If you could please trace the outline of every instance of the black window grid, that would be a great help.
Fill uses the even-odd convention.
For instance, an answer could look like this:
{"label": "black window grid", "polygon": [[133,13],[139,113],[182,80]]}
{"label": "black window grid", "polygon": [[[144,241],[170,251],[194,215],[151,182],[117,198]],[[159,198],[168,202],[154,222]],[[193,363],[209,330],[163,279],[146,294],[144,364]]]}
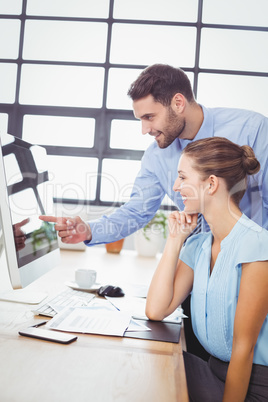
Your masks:
{"label": "black window grid", "polygon": [[[164,21],[117,19],[113,19],[114,0],[110,0],[109,18],[83,18],[71,17],[35,16],[26,15],[27,0],[23,0],[21,15],[0,15],[0,19],[20,19],[21,24],[18,59],[0,59],[1,63],[17,63],[17,75],[15,100],[14,104],[0,103],[0,113],[8,113],[8,132],[22,139],[23,119],[25,114],[94,118],[96,122],[94,140],[94,146],[91,148],[43,145],[46,149],[48,155],[87,157],[95,157],[99,159],[97,178],[96,199],[92,200],[54,199],[55,202],[76,203],[85,205],[110,206],[121,206],[121,202],[108,202],[100,200],[102,164],[103,158],[114,159],[140,160],[144,151],[121,149],[113,149],[109,147],[110,139],[111,123],[113,119],[135,120],[132,110],[107,109],[106,105],[109,68],[144,69],[148,65],[117,64],[109,62],[111,46],[112,23],[141,24],[163,26],[172,26],[195,27],[196,32],[195,62],[193,67],[179,65],[186,72],[193,73],[193,91],[197,98],[198,78],[200,73],[214,74],[223,74],[243,76],[268,77],[268,72],[218,69],[200,68],[199,64],[201,39],[201,32],[203,28],[210,28],[268,32],[268,27],[214,24],[202,23],[203,0],[198,0],[197,22],[180,22]],[[101,108],[72,107],[28,105],[19,104],[19,96],[22,64],[31,64],[103,67],[105,71],[104,77],[103,100]],[[51,61],[41,60],[24,60],[22,56],[25,24],[26,19],[32,19],[56,21],[69,21],[104,22],[108,24],[106,59],[104,63],[84,62]],[[164,205],[164,209],[171,208]]]}

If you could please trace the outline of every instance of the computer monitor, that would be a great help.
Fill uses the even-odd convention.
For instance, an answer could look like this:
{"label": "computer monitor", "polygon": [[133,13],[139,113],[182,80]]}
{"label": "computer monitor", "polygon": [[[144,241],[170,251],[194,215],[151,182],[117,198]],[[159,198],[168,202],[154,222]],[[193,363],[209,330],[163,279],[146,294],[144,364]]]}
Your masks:
{"label": "computer monitor", "polygon": [[39,215],[53,213],[52,189],[49,185],[49,179],[46,164],[46,152],[44,148],[24,141],[8,134],[0,134],[0,213],[1,217],[0,228],[0,252],[2,261],[1,265],[3,270],[3,260],[5,259],[13,291],[1,292],[0,299],[26,302],[31,303],[37,303],[47,295],[40,293],[36,294],[22,289],[59,264],[60,258],[57,236],[53,224],[44,222],[39,219]]}

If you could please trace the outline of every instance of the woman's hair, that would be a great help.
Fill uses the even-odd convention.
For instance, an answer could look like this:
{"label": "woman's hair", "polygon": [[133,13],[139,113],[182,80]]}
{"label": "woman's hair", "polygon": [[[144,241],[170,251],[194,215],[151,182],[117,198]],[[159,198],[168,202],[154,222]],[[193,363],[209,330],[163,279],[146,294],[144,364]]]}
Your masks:
{"label": "woman's hair", "polygon": [[184,71],[179,68],[175,68],[171,66],[162,64],[156,64],[146,68],[131,85],[128,94],[133,101],[138,100],[149,95],[152,95],[155,101],[160,103],[165,106],[170,106],[172,99],[176,93],[181,93],[190,103],[195,101],[190,81]]}
{"label": "woman's hair", "polygon": [[232,199],[238,206],[246,190],[247,184],[247,175],[252,175],[256,173],[260,170],[260,163],[256,158],[253,149],[247,145],[240,146],[225,138],[219,137],[213,137],[190,142],[185,148],[182,153],[190,157],[194,162],[193,166],[200,174],[203,180],[207,179],[210,175],[214,175],[224,179]]}

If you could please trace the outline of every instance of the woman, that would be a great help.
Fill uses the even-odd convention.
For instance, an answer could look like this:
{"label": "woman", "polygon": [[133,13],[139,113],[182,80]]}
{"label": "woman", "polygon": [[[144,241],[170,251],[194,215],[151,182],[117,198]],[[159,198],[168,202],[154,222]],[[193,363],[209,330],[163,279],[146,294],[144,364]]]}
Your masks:
{"label": "woman", "polygon": [[[191,308],[193,328],[198,339],[211,356],[208,363],[189,353],[184,353],[184,359],[190,400],[200,402],[264,401],[268,399],[268,232],[243,215],[239,208],[239,203],[245,191],[247,176],[259,172],[260,166],[251,147],[245,145],[241,147],[224,138],[215,137],[200,140],[187,145],[183,152],[178,165],[178,177],[174,185],[174,191],[180,191],[185,207],[183,212],[174,211],[169,218],[169,234],[164,251],[151,283],[147,298],[146,313],[151,320],[161,320],[173,312],[192,291]],[[211,232],[194,235],[185,240],[196,226],[198,213],[202,213],[210,227]]]}

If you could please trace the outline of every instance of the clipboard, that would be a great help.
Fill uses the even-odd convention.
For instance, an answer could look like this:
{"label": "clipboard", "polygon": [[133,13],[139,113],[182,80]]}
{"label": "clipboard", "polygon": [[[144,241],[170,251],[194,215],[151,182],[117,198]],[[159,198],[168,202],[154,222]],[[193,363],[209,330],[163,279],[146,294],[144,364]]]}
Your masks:
{"label": "clipboard", "polygon": [[179,343],[180,340],[181,324],[177,323],[171,323],[159,321],[144,320],[140,319],[136,321],[141,323],[150,329],[150,331],[141,331],[125,332],[124,337],[143,339],[158,341],[165,342]]}

